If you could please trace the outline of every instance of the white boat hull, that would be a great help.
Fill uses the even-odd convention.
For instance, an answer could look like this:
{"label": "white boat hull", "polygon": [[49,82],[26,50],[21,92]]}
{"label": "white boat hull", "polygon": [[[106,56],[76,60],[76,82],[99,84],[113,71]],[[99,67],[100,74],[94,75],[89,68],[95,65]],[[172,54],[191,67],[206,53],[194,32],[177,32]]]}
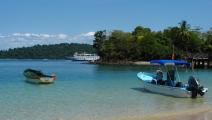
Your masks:
{"label": "white boat hull", "polygon": [[[149,75],[144,73],[145,72],[141,72],[137,74],[138,78],[142,81],[142,86],[145,90],[155,93],[171,96],[178,97],[186,98],[191,97],[191,93],[192,95],[191,91],[186,90],[185,86],[184,88],[178,87],[174,87],[162,85],[152,84],[151,81],[152,81],[154,77],[150,76]],[[207,88],[204,88],[204,91],[207,92]],[[201,97],[199,94],[197,97]]]}
{"label": "white boat hull", "polygon": [[52,78],[48,77],[42,77],[38,79],[33,79],[27,78],[26,81],[31,83],[42,84],[49,84],[54,82],[55,80],[55,78],[51,77]]}
{"label": "white boat hull", "polygon": [[174,87],[162,85],[158,85],[150,83],[143,81],[143,88],[146,90],[151,92],[165,95],[177,97],[191,97],[191,92],[184,89],[178,87]]}

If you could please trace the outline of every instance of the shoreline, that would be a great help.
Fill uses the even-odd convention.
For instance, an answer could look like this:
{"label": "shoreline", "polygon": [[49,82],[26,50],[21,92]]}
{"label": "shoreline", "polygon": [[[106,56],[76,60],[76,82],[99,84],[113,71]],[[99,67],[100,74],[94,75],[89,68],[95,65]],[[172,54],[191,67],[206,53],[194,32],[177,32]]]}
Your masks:
{"label": "shoreline", "polygon": [[127,116],[123,117],[123,116],[117,118],[109,119],[112,120],[211,120],[212,118],[212,110],[211,106],[209,109],[209,107],[205,107],[205,108],[192,109],[180,111],[163,113],[157,113],[152,115],[146,116]]}
{"label": "shoreline", "polygon": [[113,65],[148,65],[146,66],[152,65],[152,63],[151,65],[149,61],[123,61],[113,62],[99,61],[89,61],[90,64],[98,64]]}

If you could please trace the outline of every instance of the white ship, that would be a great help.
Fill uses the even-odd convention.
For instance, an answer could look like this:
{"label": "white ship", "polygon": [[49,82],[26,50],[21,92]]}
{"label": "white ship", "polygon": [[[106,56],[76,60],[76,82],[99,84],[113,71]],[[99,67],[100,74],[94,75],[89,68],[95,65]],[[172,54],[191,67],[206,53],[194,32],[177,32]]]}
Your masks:
{"label": "white ship", "polygon": [[97,55],[95,54],[80,53],[75,52],[73,56],[74,57],[67,57],[67,58],[72,60],[75,61],[95,61],[101,58]]}

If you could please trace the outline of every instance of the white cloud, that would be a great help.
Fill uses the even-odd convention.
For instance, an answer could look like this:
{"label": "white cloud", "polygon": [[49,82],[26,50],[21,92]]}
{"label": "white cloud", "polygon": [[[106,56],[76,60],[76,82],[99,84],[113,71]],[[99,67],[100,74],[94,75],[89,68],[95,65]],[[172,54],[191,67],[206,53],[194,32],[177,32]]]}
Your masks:
{"label": "white cloud", "polygon": [[76,35],[69,35],[61,33],[59,34],[52,34],[34,33],[17,33],[19,32],[7,35],[4,35],[0,34],[0,42],[1,42],[0,46],[0,50],[5,49],[20,47],[25,47],[32,46],[38,44],[42,45],[47,44],[51,44],[68,43],[83,43],[92,44],[93,42],[94,36],[93,36],[95,32],[89,32]]}
{"label": "white cloud", "polygon": [[5,36],[1,35],[0,34],[0,38],[5,38]]}
{"label": "white cloud", "polygon": [[54,38],[61,39],[65,39],[69,36],[65,34],[42,34],[28,33],[14,33],[13,36],[20,37],[32,37],[40,39]]}
{"label": "white cloud", "polygon": [[51,38],[52,37],[53,38],[57,35],[46,34],[42,34],[28,33],[15,33],[11,35],[14,35],[12,36],[19,37],[29,37],[42,38],[40,39],[47,38]]}
{"label": "white cloud", "polygon": [[54,36],[53,35],[45,34],[40,34],[39,38],[40,37],[43,38],[41,37],[45,38],[49,38]]}
{"label": "white cloud", "polygon": [[68,35],[64,34],[58,34],[58,38],[61,39],[67,39],[68,37]]}
{"label": "white cloud", "polygon": [[70,41],[74,42],[75,43],[83,43],[92,44],[93,42],[94,36],[93,36],[95,32],[87,32],[89,33],[84,33],[70,37],[69,40]]}
{"label": "white cloud", "polygon": [[21,36],[21,33],[14,33],[11,35],[16,36]]}
{"label": "white cloud", "polygon": [[95,32],[87,32],[89,33],[84,33],[80,35],[87,37],[85,36],[94,36]]}

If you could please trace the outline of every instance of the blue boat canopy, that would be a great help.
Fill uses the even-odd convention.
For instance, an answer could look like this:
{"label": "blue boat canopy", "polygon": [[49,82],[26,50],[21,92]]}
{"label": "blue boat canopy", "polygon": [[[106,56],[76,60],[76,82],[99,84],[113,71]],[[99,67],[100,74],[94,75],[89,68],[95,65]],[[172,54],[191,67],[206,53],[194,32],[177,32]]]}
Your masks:
{"label": "blue boat canopy", "polygon": [[189,63],[183,60],[151,60],[150,63],[153,64],[159,64],[164,65],[168,64],[181,65],[189,65]]}

